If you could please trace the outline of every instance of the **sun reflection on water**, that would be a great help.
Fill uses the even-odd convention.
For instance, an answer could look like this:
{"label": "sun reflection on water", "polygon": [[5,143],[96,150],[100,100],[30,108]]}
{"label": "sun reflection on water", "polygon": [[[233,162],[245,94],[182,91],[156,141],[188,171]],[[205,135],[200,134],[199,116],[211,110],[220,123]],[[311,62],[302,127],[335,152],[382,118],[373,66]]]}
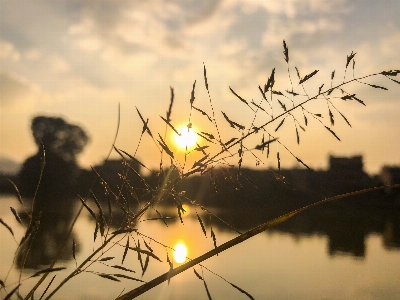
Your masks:
{"label": "sun reflection on water", "polygon": [[174,255],[174,260],[178,263],[182,263],[186,261],[187,257],[187,247],[182,243],[177,243],[174,248],[174,252],[173,257]]}

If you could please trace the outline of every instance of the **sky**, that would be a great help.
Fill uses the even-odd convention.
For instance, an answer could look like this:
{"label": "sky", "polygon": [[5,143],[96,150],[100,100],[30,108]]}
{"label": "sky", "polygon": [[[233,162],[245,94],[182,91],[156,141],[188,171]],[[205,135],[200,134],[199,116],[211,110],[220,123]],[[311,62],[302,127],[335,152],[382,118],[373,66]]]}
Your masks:
{"label": "sky", "polygon": [[[211,134],[225,142],[234,137],[238,138],[247,133],[252,124],[259,126],[269,121],[271,116],[254,105],[246,105],[231,92],[229,87],[248,102],[252,101],[276,116],[284,110],[278,100],[288,109],[309,97],[315,96],[324,82],[323,92],[331,86],[331,73],[335,70],[334,86],[343,83],[347,56],[356,51],[354,73],[357,77],[388,70],[400,69],[400,0],[328,0],[271,0],[139,1],[47,0],[25,1],[0,0],[0,155],[22,163],[28,157],[35,154],[36,148],[30,130],[31,119],[39,115],[62,117],[69,122],[80,126],[89,134],[90,142],[79,157],[79,163],[84,167],[99,164],[107,157],[120,124],[115,146],[133,155],[138,147],[136,157],[150,168],[157,168],[160,161],[159,133],[174,153],[177,165],[188,170],[190,161],[202,156],[193,150],[185,159],[184,151],[177,149],[172,137],[173,133],[159,116],[165,117],[170,103],[172,86],[174,93],[171,124],[177,128],[192,123],[194,130]],[[400,85],[381,75],[361,81],[389,88],[385,90],[354,82],[342,89],[362,100],[365,106],[354,100],[344,101],[341,93],[332,94],[328,100],[322,96],[307,103],[304,110],[294,110],[276,132],[282,117],[244,140],[245,149],[252,149],[270,134],[280,141],[272,143],[269,158],[264,151],[245,151],[242,165],[250,167],[277,167],[277,151],[282,167],[300,167],[293,155],[314,169],[326,168],[329,155],[342,156],[363,155],[365,170],[377,174],[383,165],[400,165],[398,150],[400,134],[400,118],[396,115],[400,108]],[[274,93],[271,106],[263,100],[259,88],[266,84],[275,67],[275,83],[272,90],[283,92],[283,96]],[[209,115],[213,122],[190,106],[191,92],[196,80],[194,105]],[[137,108],[148,123],[155,141],[146,132],[140,140],[143,126]],[[298,68],[301,78],[315,70],[320,71],[301,86],[294,67]],[[245,126],[244,130],[230,127],[222,112],[232,121]],[[283,55],[283,39],[289,50],[289,71]],[[239,156],[232,148],[229,163],[237,164]],[[345,78],[351,81],[353,74],[351,62]],[[211,154],[219,151],[219,145],[206,149]],[[208,95],[204,80],[204,66],[207,73]],[[300,95],[295,97],[285,91],[292,89]],[[334,126],[330,123],[329,108],[334,116]],[[325,127],[329,127],[341,140],[336,139]],[[201,147],[208,144],[201,137],[198,142]],[[163,162],[168,165],[169,159],[164,153]],[[297,145],[296,128],[301,139]],[[350,128],[340,113],[344,115],[352,127]],[[303,112],[309,121],[306,127]]]}

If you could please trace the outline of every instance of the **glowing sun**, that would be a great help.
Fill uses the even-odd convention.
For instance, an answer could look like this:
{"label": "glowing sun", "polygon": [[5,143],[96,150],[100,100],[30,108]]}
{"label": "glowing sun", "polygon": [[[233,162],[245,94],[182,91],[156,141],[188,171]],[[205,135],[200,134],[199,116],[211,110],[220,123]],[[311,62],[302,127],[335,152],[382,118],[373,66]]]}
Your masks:
{"label": "glowing sun", "polygon": [[182,149],[188,149],[192,148],[196,145],[197,139],[197,135],[193,129],[194,128],[188,128],[187,126],[183,126],[185,127],[182,127],[177,130],[180,135],[179,135],[175,133],[174,136],[175,142],[178,147]]}
{"label": "glowing sun", "polygon": [[175,251],[174,252],[173,257],[174,255],[174,260],[178,263],[182,263],[186,261],[187,253],[187,248],[184,244],[180,243],[178,243],[174,248]]}

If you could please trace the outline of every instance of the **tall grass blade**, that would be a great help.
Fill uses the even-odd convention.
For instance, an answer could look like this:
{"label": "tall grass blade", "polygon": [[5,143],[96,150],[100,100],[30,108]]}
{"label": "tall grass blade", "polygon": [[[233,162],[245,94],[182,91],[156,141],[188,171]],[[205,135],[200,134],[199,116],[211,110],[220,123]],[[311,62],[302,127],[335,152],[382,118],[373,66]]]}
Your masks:
{"label": "tall grass blade", "polygon": [[184,212],[186,211],[182,208],[182,206],[177,204],[177,212],[180,220],[183,225],[184,223],[182,218],[182,214],[181,211]]}
{"label": "tall grass blade", "polygon": [[8,300],[11,299],[12,295],[17,291],[21,284],[19,284],[9,293],[8,293],[4,299],[4,300]]}
{"label": "tall grass blade", "polygon": [[174,154],[173,153],[166,144],[162,137],[161,137],[159,133],[158,135],[161,141],[157,141],[164,150],[172,159],[174,158]]}
{"label": "tall grass blade", "polygon": [[276,95],[279,95],[284,96],[282,92],[273,90],[272,93]]}
{"label": "tall grass blade", "polygon": [[197,217],[200,224],[203,232],[206,237],[207,237],[207,235],[205,227],[202,220],[201,219],[197,212],[196,213]]}
{"label": "tall grass blade", "polygon": [[142,275],[141,276],[143,277],[148,267],[149,263],[149,255],[146,255],[146,257],[142,272]]}
{"label": "tall grass blade", "polygon": [[97,275],[103,278],[104,278],[114,281],[120,282],[120,280],[119,279],[112,276],[112,275],[101,273],[94,273]]}
{"label": "tall grass blade", "polygon": [[298,68],[295,66],[296,73],[299,80],[301,80],[301,78]]}
{"label": "tall grass blade", "polygon": [[233,287],[238,290],[242,293],[244,294],[251,299],[254,300],[254,298],[247,292],[239,287],[232,283],[230,283],[232,287]]}
{"label": "tall grass blade", "polygon": [[94,219],[95,220],[97,221],[97,218],[95,214],[92,209],[88,206],[85,200],[79,195],[78,196],[83,205],[88,211]]}
{"label": "tall grass blade", "polygon": [[400,72],[400,70],[390,70],[388,71],[382,71],[380,74],[387,76],[397,76]]}
{"label": "tall grass blade", "polygon": [[288,48],[286,44],[285,40],[283,40],[283,44],[284,52],[283,50],[285,60],[288,64],[289,61],[289,53]]}
{"label": "tall grass blade", "polygon": [[347,68],[350,62],[354,57],[356,54],[357,53],[353,53],[353,50],[350,55],[347,56],[346,67]]}
{"label": "tall grass blade", "polygon": [[287,111],[285,104],[283,104],[279,99],[278,102],[283,110],[286,111]]}
{"label": "tall grass blade", "polygon": [[66,269],[66,267],[58,267],[54,268],[48,268],[38,271],[29,277],[35,277],[40,275],[41,274],[55,272],[60,271]]}
{"label": "tall grass blade", "polygon": [[340,141],[341,141],[339,137],[335,134],[336,133],[329,128],[330,127],[324,126],[334,137]]}
{"label": "tall grass blade", "polygon": [[314,70],[314,71],[304,77],[304,78],[299,81],[299,84],[301,84],[308,80],[316,74],[317,74],[319,70]]}
{"label": "tall grass blade", "polygon": [[[169,271],[170,273],[173,269],[173,264],[169,257],[168,252],[167,253],[167,261],[169,265]],[[168,286],[170,282],[170,276],[168,279]]]}
{"label": "tall grass blade", "polygon": [[294,96],[298,96],[299,94],[295,92],[287,90],[286,91],[286,92]]}
{"label": "tall grass blade", "polygon": [[[135,251],[139,254],[144,254],[149,256],[161,262],[163,261],[159,258],[153,253],[147,250],[141,249],[138,247],[129,247],[129,249]],[[139,246],[139,241],[138,244]]]}
{"label": "tall grass blade", "polygon": [[212,298],[207,285],[205,280],[203,278],[203,283],[206,290],[207,295],[209,300],[212,300]]}
{"label": "tall grass blade", "polygon": [[16,211],[13,207],[10,207],[10,209],[13,214],[15,218],[18,222],[19,223],[22,225],[23,224],[21,219]]}
{"label": "tall grass blade", "polygon": [[312,169],[299,158],[295,156],[295,159],[309,170],[312,171],[314,171]]}
{"label": "tall grass blade", "polygon": [[94,240],[95,242],[96,240],[99,228],[99,224],[97,220],[96,219],[95,225],[95,229],[93,234]]}
{"label": "tall grass blade", "polygon": [[116,265],[115,265],[111,266],[111,267],[121,270],[129,272],[136,273],[136,271],[126,268],[122,266]]}
{"label": "tall grass blade", "polygon": [[230,91],[242,102],[245,104],[254,112],[254,111],[249,105],[247,101],[240,96],[230,87],[229,86]]}
{"label": "tall grass blade", "polygon": [[163,222],[166,226],[167,228],[168,226],[168,225],[165,220],[169,219],[169,217],[165,217],[156,209],[154,209],[155,211],[159,216],[158,220],[159,219],[163,221]]}
{"label": "tall grass blade", "polygon": [[169,108],[167,112],[166,118],[168,121],[169,122],[171,121],[171,117],[170,119],[172,112],[172,108],[174,100],[174,91],[173,87],[170,87],[171,95],[170,103]]}
{"label": "tall grass blade", "polygon": [[214,139],[215,139],[214,135],[203,131],[200,132],[205,135],[209,138],[213,140]]}
{"label": "tall grass blade", "polygon": [[209,90],[207,77],[206,72],[206,68],[203,62],[203,70],[204,78],[205,86],[208,92],[208,90]]}
{"label": "tall grass blade", "polygon": [[202,276],[194,269],[196,268],[193,268],[194,272],[198,279],[203,280],[204,280]]}
{"label": "tall grass blade", "polygon": [[330,119],[331,125],[332,126],[334,126],[334,117],[330,109],[328,109]]}
{"label": "tall grass blade", "polygon": [[150,252],[154,252],[152,248],[148,245],[146,241],[143,239],[143,241],[146,247]]}
{"label": "tall grass blade", "polygon": [[198,108],[193,106],[193,110],[194,109],[199,112],[203,115],[205,115],[211,123],[213,123],[211,118],[207,113],[202,110]]}
{"label": "tall grass blade", "polygon": [[7,182],[8,180],[12,185],[17,195],[17,198],[21,205],[22,204],[23,204],[22,198],[21,196],[18,188],[13,181],[7,178]]}
{"label": "tall grass blade", "polygon": [[348,125],[350,127],[352,127],[350,123],[344,115],[340,112],[339,113]]}
{"label": "tall grass blade", "polygon": [[5,226],[10,233],[14,236],[14,233],[11,227],[4,221],[2,220],[4,219],[0,218],[0,223],[4,225],[2,226]]}
{"label": "tall grass blade", "polygon": [[283,118],[277,127],[276,126],[275,132],[279,131],[278,130],[283,124],[286,119],[287,118]]}
{"label": "tall grass blade", "polygon": [[270,89],[272,90],[273,87],[275,82],[274,76],[275,74],[275,69],[274,67],[269,78],[266,85],[264,87],[264,94]]}
{"label": "tall grass blade", "polygon": [[161,116],[160,116],[165,123],[179,136],[181,136],[181,132],[180,134],[175,128],[170,122],[171,121],[169,121]]}
{"label": "tall grass blade", "polygon": [[280,154],[281,153],[277,152],[277,156],[278,170],[280,171],[281,164],[280,161]]}
{"label": "tall grass blade", "polygon": [[115,258],[116,257],[105,257],[103,258],[102,258],[98,261],[102,262],[111,260]]}
{"label": "tall grass blade", "polygon": [[76,262],[76,246],[75,239],[73,239],[72,244],[72,250],[73,258]]}
{"label": "tall grass blade", "polygon": [[145,121],[137,107],[136,106],[137,113],[138,113],[141,120],[142,120],[143,124],[142,134],[146,131],[153,139],[153,136],[148,126],[148,123],[149,119],[146,120],[148,121]]}
{"label": "tall grass blade", "polygon": [[146,282],[140,279],[129,276],[122,274],[113,274],[113,276],[126,279],[132,280],[140,282]]}
{"label": "tall grass blade", "polygon": [[246,128],[244,126],[237,123],[233,121],[231,121],[225,113],[221,111],[223,115],[226,120],[230,125],[233,128],[237,127],[238,129],[243,130]]}
{"label": "tall grass blade", "polygon": [[211,236],[213,240],[214,247],[217,248],[217,243],[215,234],[211,226]]}
{"label": "tall grass blade", "polygon": [[[143,263],[141,253],[140,251],[135,251],[137,252],[137,256],[140,263],[141,268],[142,272],[144,267]],[[129,247],[129,249],[140,249],[140,240],[138,240],[138,242],[137,247]]]}
{"label": "tall grass blade", "polygon": [[192,108],[193,106],[193,105],[195,98],[195,91],[196,79],[193,84],[191,95],[190,102]]}
{"label": "tall grass blade", "polygon": [[47,292],[49,288],[53,282],[55,278],[57,275],[54,275],[47,286],[39,299],[39,300],[43,299],[44,296]]}
{"label": "tall grass blade", "polygon": [[201,152],[203,152],[203,155],[205,153],[204,150],[210,147],[206,145],[207,146],[199,146],[194,149],[193,150]]}
{"label": "tall grass blade", "polygon": [[379,85],[369,84],[368,83],[366,84],[372,87],[377,89],[388,90],[386,87],[378,86]]}
{"label": "tall grass blade", "polygon": [[264,148],[273,142],[277,141],[279,139],[277,138],[273,138],[275,139],[271,139],[267,141],[265,141],[258,145],[256,145],[254,149],[257,150],[264,150]]}
{"label": "tall grass blade", "polygon": [[321,94],[322,89],[324,85],[323,83],[319,88],[318,93],[318,95]]}
{"label": "tall grass blade", "polygon": [[231,138],[230,140],[223,144],[226,146],[227,146],[236,140],[238,139],[236,138]]}
{"label": "tall grass blade", "polygon": [[197,136],[198,135],[207,141],[211,143],[215,143],[213,141],[204,135],[202,135],[202,134],[197,132]]}

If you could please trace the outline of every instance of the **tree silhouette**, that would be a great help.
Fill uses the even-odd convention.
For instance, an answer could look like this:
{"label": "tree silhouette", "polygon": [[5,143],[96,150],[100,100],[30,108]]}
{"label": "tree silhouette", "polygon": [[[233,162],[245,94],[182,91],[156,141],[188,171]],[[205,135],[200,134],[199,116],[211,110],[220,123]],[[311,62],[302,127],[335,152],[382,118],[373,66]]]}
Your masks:
{"label": "tree silhouette", "polygon": [[43,171],[38,192],[38,196],[53,197],[61,198],[76,192],[76,185],[80,170],[76,160],[78,154],[83,150],[89,139],[84,130],[78,126],[68,123],[61,118],[38,116],[32,120],[31,128],[35,143],[38,147],[37,153],[25,161],[19,175],[22,192],[26,195],[33,196],[36,190],[39,181],[41,170]]}
{"label": "tree silhouette", "polygon": [[31,128],[34,139],[39,151],[42,151],[42,144],[44,147],[46,152],[56,155],[68,162],[76,160],[76,155],[80,153],[88,142],[88,137],[84,131],[78,126],[70,124],[61,118],[56,118],[41,116],[33,118]]}

